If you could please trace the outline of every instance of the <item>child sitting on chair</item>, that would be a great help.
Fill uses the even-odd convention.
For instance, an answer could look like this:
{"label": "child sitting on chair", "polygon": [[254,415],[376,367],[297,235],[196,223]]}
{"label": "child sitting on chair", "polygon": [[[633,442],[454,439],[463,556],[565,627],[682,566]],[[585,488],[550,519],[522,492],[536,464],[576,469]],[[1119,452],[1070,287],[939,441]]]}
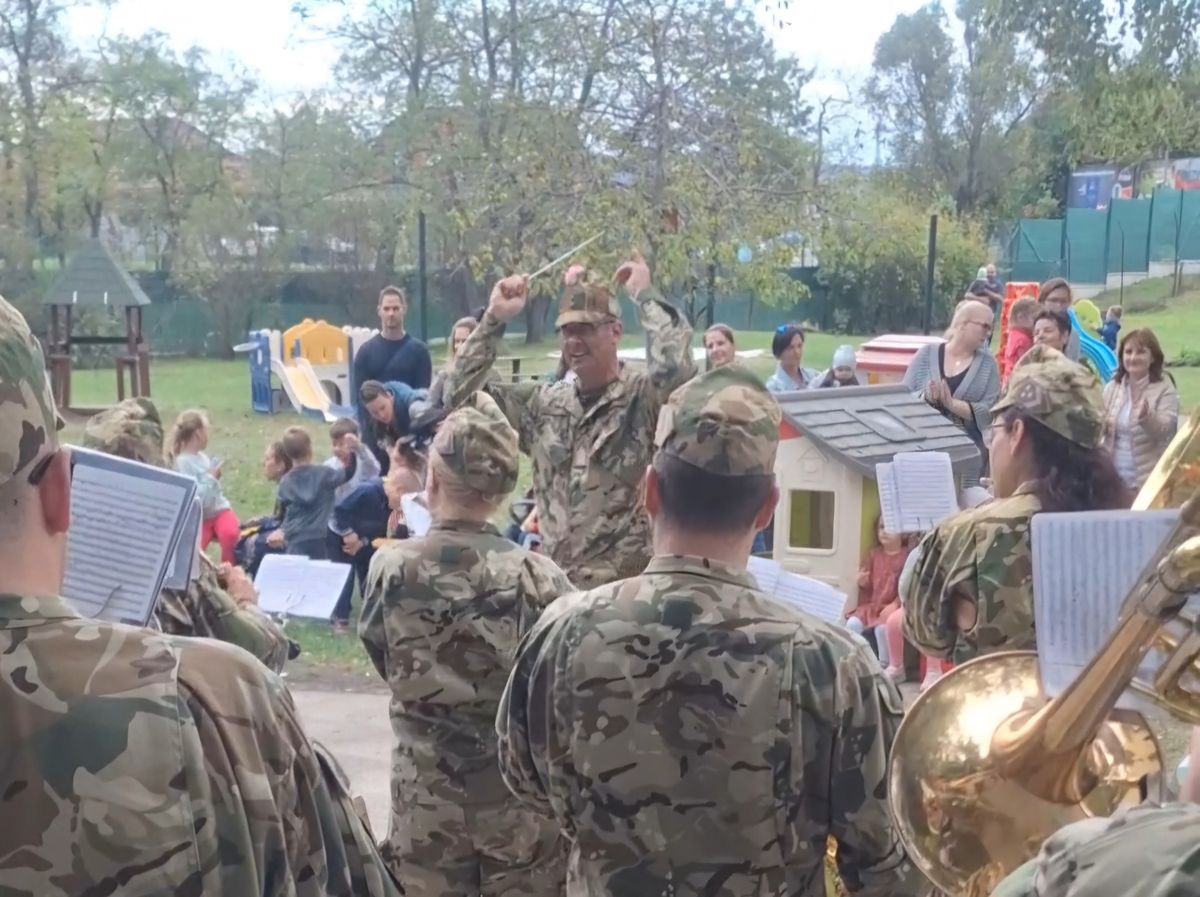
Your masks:
{"label": "child sitting on chair", "polygon": [[903,670],[903,643],[899,645],[893,658],[893,646],[882,636],[883,628],[894,616],[901,621],[903,613],[899,596],[899,577],[911,550],[903,535],[889,532],[884,527],[882,514],[876,522],[877,543],[870,551],[858,575],[858,605],[848,614],[847,627],[865,636],[873,645],[883,666],[891,664]]}

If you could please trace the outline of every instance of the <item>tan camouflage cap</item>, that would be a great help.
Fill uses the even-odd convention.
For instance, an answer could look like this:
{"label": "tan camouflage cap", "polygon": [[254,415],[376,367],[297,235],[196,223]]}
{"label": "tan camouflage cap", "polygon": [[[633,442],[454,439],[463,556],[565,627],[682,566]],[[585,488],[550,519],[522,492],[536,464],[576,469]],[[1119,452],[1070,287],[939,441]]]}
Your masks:
{"label": "tan camouflage cap", "polygon": [[59,447],[57,432],[64,426],[54,404],[41,345],[31,332],[23,316],[0,296],[0,487],[27,470],[35,461]]}
{"label": "tan camouflage cap", "polygon": [[515,489],[519,464],[518,436],[494,400],[485,393],[475,392],[467,403],[450,413],[440,425],[432,446],[449,469],[471,488],[486,495],[504,495]]}
{"label": "tan camouflage cap", "polygon": [[729,476],[772,474],[778,445],[781,411],[777,402],[756,376],[741,364],[732,363],[700,375],[676,389],[660,413],[655,441],[658,450],[714,474]]}
{"label": "tan camouflage cap", "polygon": [[589,323],[594,324],[621,319],[621,307],[615,294],[608,285],[584,282],[568,286],[561,297],[555,327],[560,328],[566,324],[577,323]]}
{"label": "tan camouflage cap", "polygon": [[1102,390],[1098,378],[1083,366],[1072,361],[1052,347],[1038,345],[1029,350],[1014,369],[1006,392],[992,408],[993,418],[1006,409],[1015,407],[1064,438],[1086,448],[1093,448],[1099,445],[1103,415]]}
{"label": "tan camouflage cap", "polygon": [[90,418],[85,428],[82,444],[86,448],[160,467],[165,466],[163,453],[164,431],[159,414],[153,402],[146,398],[132,398],[124,401]]}

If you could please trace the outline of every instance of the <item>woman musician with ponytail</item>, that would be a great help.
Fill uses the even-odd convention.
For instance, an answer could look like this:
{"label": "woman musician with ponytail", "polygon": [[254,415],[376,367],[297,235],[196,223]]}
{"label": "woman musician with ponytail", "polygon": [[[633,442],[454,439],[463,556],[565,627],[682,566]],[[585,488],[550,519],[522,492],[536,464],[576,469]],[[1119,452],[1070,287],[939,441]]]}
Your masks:
{"label": "woman musician with ponytail", "polygon": [[924,654],[960,663],[991,652],[1035,648],[1030,519],[1037,513],[1128,508],[1132,498],[1100,443],[1103,417],[1101,388],[1096,376],[1050,347],[1034,346],[1014,371],[1007,392],[993,407],[988,439],[995,501],[956,515],[932,530],[918,546],[912,576],[904,583],[905,637]]}

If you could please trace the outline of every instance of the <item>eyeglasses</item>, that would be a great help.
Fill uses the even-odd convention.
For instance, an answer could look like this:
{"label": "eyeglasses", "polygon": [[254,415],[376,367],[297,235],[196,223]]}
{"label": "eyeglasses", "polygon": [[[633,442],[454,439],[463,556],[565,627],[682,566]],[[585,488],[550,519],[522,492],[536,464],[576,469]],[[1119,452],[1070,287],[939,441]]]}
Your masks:
{"label": "eyeglasses", "polygon": [[975,321],[970,321],[966,323],[974,324],[983,328],[986,333],[990,333],[993,329],[993,325],[991,322]]}

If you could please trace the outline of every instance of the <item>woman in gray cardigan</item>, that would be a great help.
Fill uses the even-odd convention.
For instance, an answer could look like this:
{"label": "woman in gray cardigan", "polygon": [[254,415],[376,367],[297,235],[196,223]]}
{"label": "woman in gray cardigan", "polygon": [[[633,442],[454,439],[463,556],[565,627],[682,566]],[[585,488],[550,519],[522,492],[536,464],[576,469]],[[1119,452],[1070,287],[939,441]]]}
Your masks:
{"label": "woman in gray cardigan", "polygon": [[964,429],[980,449],[984,473],[987,468],[987,454],[984,439],[991,422],[991,408],[1000,395],[1000,375],[995,360],[987,349],[994,319],[988,304],[968,298],[957,305],[943,343],[924,345],[909,363],[903,382],[954,423]]}

